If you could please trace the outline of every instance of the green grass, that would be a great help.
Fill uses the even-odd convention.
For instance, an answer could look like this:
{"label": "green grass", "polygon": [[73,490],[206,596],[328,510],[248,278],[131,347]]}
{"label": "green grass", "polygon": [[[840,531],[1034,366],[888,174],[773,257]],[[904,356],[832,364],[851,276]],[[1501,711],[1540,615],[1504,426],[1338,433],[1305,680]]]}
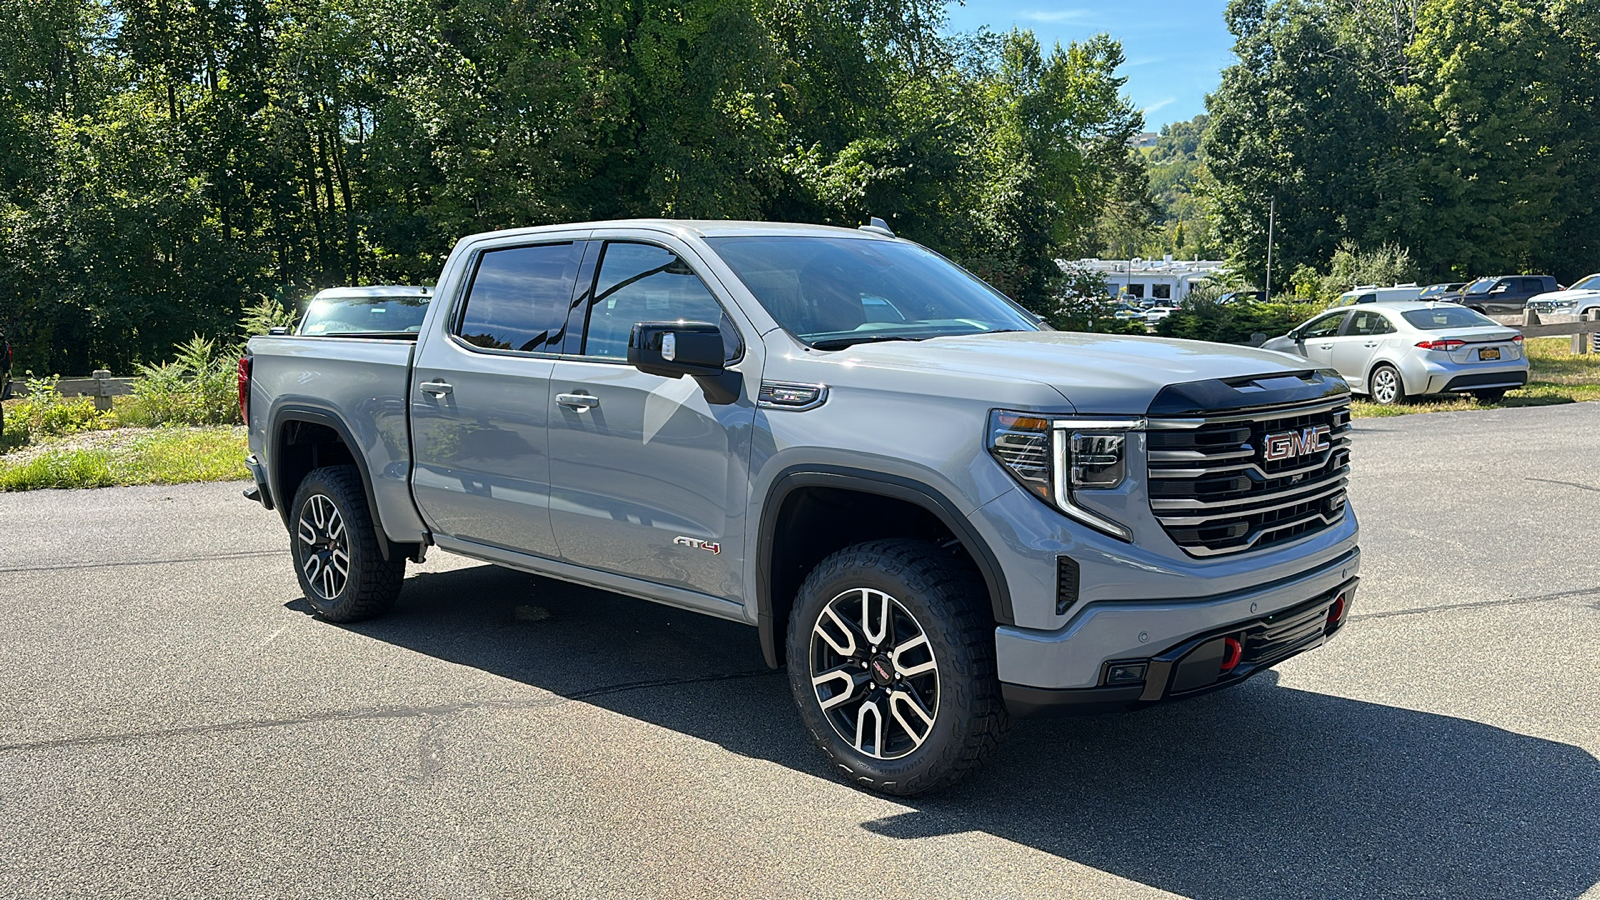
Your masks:
{"label": "green grass", "polygon": [[54,488],[84,488],[152,484],[167,484],[245,479],[249,477],[243,462],[248,447],[243,431],[227,426],[188,429],[174,428],[153,429],[108,449],[80,448],[46,449],[36,456],[13,463],[0,456],[0,492]]}
{"label": "green grass", "polygon": [[1566,337],[1528,339],[1525,345],[1531,368],[1529,385],[1511,392],[1498,404],[1482,404],[1469,395],[1446,395],[1396,406],[1382,406],[1359,399],[1354,402],[1352,413],[1355,418],[1386,417],[1435,412],[1556,405],[1600,400],[1600,354],[1573,355],[1570,351],[1570,339]]}

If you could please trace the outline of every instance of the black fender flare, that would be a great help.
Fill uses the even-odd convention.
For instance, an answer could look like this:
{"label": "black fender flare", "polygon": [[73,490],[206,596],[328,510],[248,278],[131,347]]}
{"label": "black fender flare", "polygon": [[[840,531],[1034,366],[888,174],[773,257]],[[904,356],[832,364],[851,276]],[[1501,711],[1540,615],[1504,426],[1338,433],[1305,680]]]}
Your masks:
{"label": "black fender flare", "polygon": [[783,663],[778,651],[781,631],[788,625],[774,620],[775,599],[772,595],[772,574],[774,538],[780,512],[789,494],[804,487],[826,487],[878,495],[910,503],[931,513],[952,532],[975,562],[988,590],[994,619],[997,624],[1014,624],[1012,603],[1002,567],[990,547],[955,504],[931,486],[907,477],[840,466],[799,464],[782,470],[770,484],[761,509],[756,558],[756,591],[757,623],[762,651],[768,665],[777,668]]}
{"label": "black fender flare", "polygon": [[348,449],[360,474],[364,493],[380,549],[386,561],[390,558],[392,541],[384,530],[372,486],[373,482],[364,456],[349,427],[338,413],[326,408],[291,402],[274,407],[269,415],[266,446],[271,448],[270,466],[267,475],[272,496],[280,499],[278,507],[286,528],[293,534],[291,505],[294,498],[283,493],[279,475],[281,464],[278,458],[283,428],[291,422],[304,422],[328,427],[337,433]]}

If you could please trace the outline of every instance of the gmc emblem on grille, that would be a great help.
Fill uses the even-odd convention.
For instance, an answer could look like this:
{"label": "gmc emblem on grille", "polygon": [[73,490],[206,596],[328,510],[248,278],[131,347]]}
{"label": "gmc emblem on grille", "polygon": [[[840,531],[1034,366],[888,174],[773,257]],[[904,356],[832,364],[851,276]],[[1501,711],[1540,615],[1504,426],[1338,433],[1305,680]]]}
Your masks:
{"label": "gmc emblem on grille", "polygon": [[1264,459],[1269,462],[1282,460],[1324,451],[1331,447],[1331,428],[1325,424],[1300,430],[1275,433],[1267,435],[1264,442]]}

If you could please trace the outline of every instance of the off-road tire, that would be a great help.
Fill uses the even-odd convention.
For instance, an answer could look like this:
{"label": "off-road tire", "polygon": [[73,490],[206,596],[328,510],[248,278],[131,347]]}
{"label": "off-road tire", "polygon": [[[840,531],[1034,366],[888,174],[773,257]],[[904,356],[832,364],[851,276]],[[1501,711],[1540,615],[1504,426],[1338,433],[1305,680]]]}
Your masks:
{"label": "off-road tire", "polygon": [[[953,785],[982,767],[997,749],[1010,723],[996,672],[994,626],[985,586],[969,564],[927,542],[897,539],[866,542],[835,552],[816,566],[798,592],[789,622],[786,652],[791,689],[806,729],[842,777],[854,785],[888,794],[910,796]],[[813,631],[828,605],[851,591],[862,589],[887,594],[917,621],[937,666],[938,686],[934,720],[921,744],[900,758],[882,759],[863,753],[838,733],[823,708],[812,679]]]}
{"label": "off-road tire", "polygon": [[[406,559],[396,550],[385,560],[375,531],[358,468],[347,465],[315,469],[298,486],[290,511],[290,542],[296,574],[306,598],[320,618],[337,623],[349,623],[378,616],[388,611],[397,600],[403,584]],[[314,583],[308,567],[311,545],[302,537],[304,528],[317,532],[313,503],[326,512],[329,502],[341,520],[342,548],[348,556],[347,574],[336,590],[329,590],[325,582]]]}
{"label": "off-road tire", "polygon": [[[1386,363],[1373,367],[1368,377],[1368,396],[1372,401],[1381,405],[1398,405],[1406,403],[1408,399],[1401,374],[1395,367]],[[1380,396],[1380,379],[1386,375],[1393,378],[1393,395],[1385,399]]]}

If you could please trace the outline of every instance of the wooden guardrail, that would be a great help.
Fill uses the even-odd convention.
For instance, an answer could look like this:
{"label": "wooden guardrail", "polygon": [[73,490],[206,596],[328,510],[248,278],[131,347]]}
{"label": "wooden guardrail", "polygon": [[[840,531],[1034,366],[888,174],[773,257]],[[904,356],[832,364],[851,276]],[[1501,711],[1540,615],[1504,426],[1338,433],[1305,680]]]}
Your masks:
{"label": "wooden guardrail", "polygon": [[1533,310],[1525,310],[1521,316],[1499,316],[1495,318],[1502,323],[1516,328],[1527,338],[1562,336],[1572,336],[1571,353],[1580,354],[1600,350],[1600,344],[1591,336],[1600,332],[1600,314],[1589,313],[1570,321],[1545,324]]}
{"label": "wooden guardrail", "polygon": [[[93,397],[97,409],[102,411],[112,409],[112,397],[132,394],[132,384],[138,379],[131,377],[112,377],[108,370],[96,370],[89,378],[61,378],[56,383],[56,390],[63,396],[71,397],[86,396]],[[21,379],[11,379],[11,396],[16,397],[26,396],[29,390],[28,381]]]}

